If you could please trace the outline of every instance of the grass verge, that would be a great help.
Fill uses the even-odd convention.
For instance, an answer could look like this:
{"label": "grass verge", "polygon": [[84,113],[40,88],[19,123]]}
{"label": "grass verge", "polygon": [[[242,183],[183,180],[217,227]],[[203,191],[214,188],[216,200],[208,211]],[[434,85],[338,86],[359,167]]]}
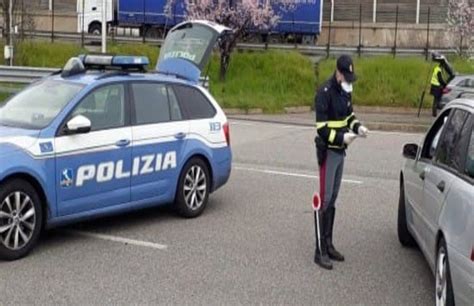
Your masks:
{"label": "grass verge", "polygon": [[[358,78],[357,82],[354,85],[354,103],[358,105],[400,107],[417,107],[422,92],[426,87],[425,101],[424,106],[429,107],[430,103],[426,102],[432,98],[429,95],[429,84],[433,67],[431,62],[428,62],[418,57],[394,58],[391,56],[380,56],[376,57],[354,58],[354,68]],[[317,83],[319,86],[323,84],[326,77],[332,75],[336,63],[336,59],[328,59],[319,63]],[[469,62],[456,57],[451,60],[456,71],[460,73],[474,73],[474,62]]]}

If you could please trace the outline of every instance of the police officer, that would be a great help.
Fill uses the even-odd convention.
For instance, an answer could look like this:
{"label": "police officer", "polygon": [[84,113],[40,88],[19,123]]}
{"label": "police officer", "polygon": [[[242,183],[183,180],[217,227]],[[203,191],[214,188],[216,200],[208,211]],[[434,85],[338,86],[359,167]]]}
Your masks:
{"label": "police officer", "polygon": [[352,84],[356,79],[352,58],[343,54],[337,61],[337,68],[331,78],[318,90],[315,101],[317,135],[315,139],[320,176],[320,194],[322,206],[320,213],[320,237],[316,237],[320,243],[316,243],[316,249],[314,261],[323,268],[332,269],[331,259],[337,261],[344,261],[344,256],[335,249],[333,242],[333,230],[336,211],[336,201],[342,180],[345,152],[349,144],[358,136],[366,137],[369,130],[359,122],[353,112],[352,101]]}
{"label": "police officer", "polygon": [[437,111],[442,98],[443,90],[446,86],[449,81],[454,77],[454,73],[446,58],[442,55],[437,53],[432,53],[432,59],[436,64],[433,70],[431,81],[431,87],[430,92],[432,96],[433,94],[432,116],[435,117],[437,116]]}

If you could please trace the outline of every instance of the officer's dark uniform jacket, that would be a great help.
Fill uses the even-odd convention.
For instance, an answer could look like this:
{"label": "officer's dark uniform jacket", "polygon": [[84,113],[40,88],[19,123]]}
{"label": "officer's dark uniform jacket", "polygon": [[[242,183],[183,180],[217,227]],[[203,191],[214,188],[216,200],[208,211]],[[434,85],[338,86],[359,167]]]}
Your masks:
{"label": "officer's dark uniform jacket", "polygon": [[[334,75],[331,79],[318,90],[315,103],[317,136],[316,141],[318,151],[323,151],[329,149],[344,152],[346,148],[344,141],[344,134],[351,129],[357,134],[358,130],[361,125],[353,113],[352,100],[351,94],[344,91]],[[321,154],[326,152],[317,152]]]}

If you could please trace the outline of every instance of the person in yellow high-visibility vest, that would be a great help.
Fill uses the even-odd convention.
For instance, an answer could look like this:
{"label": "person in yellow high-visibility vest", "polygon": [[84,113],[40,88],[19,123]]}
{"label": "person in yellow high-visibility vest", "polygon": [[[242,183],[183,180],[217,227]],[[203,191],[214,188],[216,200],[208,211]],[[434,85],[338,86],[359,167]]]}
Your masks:
{"label": "person in yellow high-visibility vest", "polygon": [[447,86],[447,81],[444,75],[445,65],[444,63],[446,60],[443,55],[433,54],[432,59],[437,63],[434,68],[431,80],[431,88],[430,92],[433,97],[432,113],[433,117],[437,117],[437,111],[442,98],[443,90]]}

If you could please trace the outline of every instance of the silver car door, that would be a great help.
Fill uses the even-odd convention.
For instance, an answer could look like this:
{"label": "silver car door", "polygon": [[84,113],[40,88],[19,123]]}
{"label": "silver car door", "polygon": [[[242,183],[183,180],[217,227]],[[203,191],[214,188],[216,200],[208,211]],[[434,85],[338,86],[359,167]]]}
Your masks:
{"label": "silver car door", "polygon": [[422,232],[426,229],[426,217],[423,211],[423,205],[424,189],[426,173],[430,167],[434,159],[435,154],[442,132],[443,131],[448,117],[452,109],[448,108],[442,111],[442,112],[433,124],[423,141],[422,146],[418,155],[417,160],[410,164],[407,162],[404,174],[405,174],[405,189],[407,204],[413,212],[410,216],[409,221],[409,226],[417,237],[421,248],[425,249],[425,243]]}
{"label": "silver car door", "polygon": [[[445,238],[447,242],[448,254],[451,277],[456,303],[460,305],[468,305],[474,301],[474,130],[471,123],[470,138],[465,160],[461,169],[460,174],[453,184],[447,196],[446,203],[441,213],[439,222]],[[474,121],[474,115],[471,115],[471,121]]]}
{"label": "silver car door", "polygon": [[422,212],[423,224],[424,226],[421,232],[430,264],[434,264],[434,257],[436,246],[436,238],[439,227],[439,217],[444,204],[452,184],[456,180],[464,158],[468,140],[470,136],[470,130],[465,128],[469,123],[469,113],[461,109],[455,109],[451,114],[447,122],[436,150],[434,162],[426,167],[425,172],[425,179]]}

